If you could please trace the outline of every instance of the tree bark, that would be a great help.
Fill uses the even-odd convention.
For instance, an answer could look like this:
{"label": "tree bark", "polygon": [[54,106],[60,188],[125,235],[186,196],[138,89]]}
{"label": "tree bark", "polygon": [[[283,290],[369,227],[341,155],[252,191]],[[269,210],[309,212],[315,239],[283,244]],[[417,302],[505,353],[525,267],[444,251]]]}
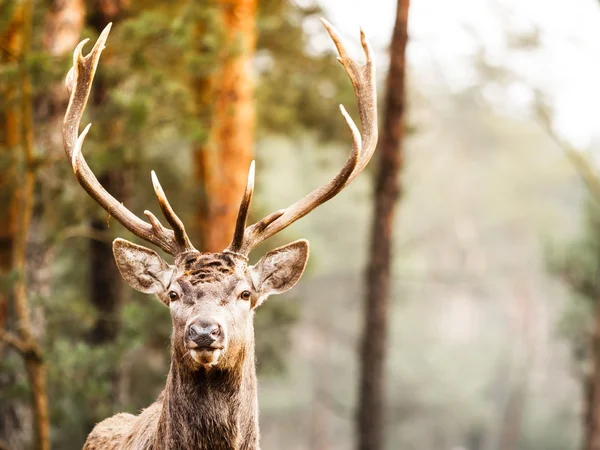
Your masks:
{"label": "tree bark", "polygon": [[[17,185],[19,181],[17,174],[18,152],[20,151],[21,139],[20,131],[21,121],[18,103],[18,88],[16,82],[7,82],[2,92],[2,118],[0,122],[1,152],[2,159],[0,180],[0,275],[2,279],[2,291],[0,291],[0,331],[5,329],[9,320],[14,318],[12,308],[9,307],[12,302],[11,278],[13,271],[15,243],[18,226],[17,222],[18,216]],[[18,398],[0,403],[0,417],[4,417],[0,424],[0,440],[4,441],[8,447],[22,447],[30,439],[31,417],[31,409]],[[5,50],[0,52],[0,61],[3,65],[10,64],[18,64],[22,45],[23,21],[22,12],[17,7],[10,23],[0,38],[0,47]],[[0,380],[1,387],[15,383],[14,374],[7,380]],[[4,343],[0,338],[0,353],[3,359],[6,352]]]}
{"label": "tree bark", "polygon": [[208,102],[212,102],[208,140],[195,144],[194,153],[195,179],[201,193],[202,203],[197,210],[195,222],[200,236],[199,248],[203,251],[220,251],[228,246],[232,238],[239,205],[245,187],[247,174],[253,155],[255,117],[253,97],[254,93],[251,65],[256,45],[256,0],[221,0],[217,2],[224,30],[224,40],[219,57],[219,68],[208,78],[197,78],[193,81],[198,111],[206,111]]}
{"label": "tree bark", "polygon": [[[75,47],[79,42],[85,19],[85,6],[83,0],[52,0],[49,7],[49,11],[46,18],[44,40],[44,46],[50,55],[61,57],[68,54],[72,54]],[[68,96],[64,94],[67,99],[68,104]]]}
{"label": "tree bark", "polygon": [[[43,45],[48,54],[57,58],[62,58],[72,55],[74,49],[81,39],[81,34],[84,26],[85,16],[85,9],[84,0],[52,0],[49,5],[49,10],[45,18],[43,40]],[[43,98],[38,101],[39,105],[36,109],[36,118],[43,127],[43,136],[39,136],[47,153],[63,153],[62,131],[62,122],[69,98],[68,93],[64,85],[64,80],[61,81],[48,89]]]}
{"label": "tree bark", "polygon": [[[31,0],[26,0],[16,7],[7,35],[7,50],[18,66],[18,81],[10,88],[6,108],[4,133],[6,147],[13,152],[11,173],[14,177],[15,187],[10,208],[9,223],[13,228],[10,237],[11,270],[15,277],[12,287],[12,298],[16,323],[14,332],[4,330],[4,324],[0,324],[0,340],[6,343],[21,355],[24,360],[30,388],[33,418],[34,445],[36,449],[45,450],[50,449],[49,421],[46,382],[46,370],[40,347],[36,339],[38,334],[32,323],[27,288],[26,264],[28,241],[33,207],[35,180],[35,167],[32,101],[32,87],[26,61],[30,49],[33,5]],[[23,164],[21,170],[17,167],[19,163]],[[17,151],[22,155],[17,158]]]}
{"label": "tree bark", "polygon": [[[17,180],[16,156],[21,142],[20,128],[21,124],[18,100],[18,90],[16,84],[11,82],[6,85],[2,92],[2,120],[0,132],[0,142],[2,154],[2,163],[0,167],[2,174],[0,185],[0,274],[6,276],[12,271],[14,241],[17,228],[16,220],[17,214],[17,205],[15,192]],[[18,64],[22,46],[23,22],[23,15],[22,8],[17,8],[9,25],[0,38],[0,64]],[[8,311],[8,294],[3,292],[0,295],[0,327],[4,324]]]}
{"label": "tree bark", "polygon": [[387,78],[383,129],[380,135],[380,152],[375,191],[375,204],[371,235],[370,255],[366,277],[366,293],[364,307],[364,319],[360,355],[360,371],[359,402],[357,414],[357,449],[362,450],[383,450],[385,425],[384,412],[385,370],[388,320],[387,322],[390,285],[390,277],[392,258],[392,235],[395,206],[400,194],[399,176],[403,165],[402,148],[404,133],[405,101],[405,50],[408,38],[407,31],[409,0],[398,0],[397,11],[390,52],[390,66]]}

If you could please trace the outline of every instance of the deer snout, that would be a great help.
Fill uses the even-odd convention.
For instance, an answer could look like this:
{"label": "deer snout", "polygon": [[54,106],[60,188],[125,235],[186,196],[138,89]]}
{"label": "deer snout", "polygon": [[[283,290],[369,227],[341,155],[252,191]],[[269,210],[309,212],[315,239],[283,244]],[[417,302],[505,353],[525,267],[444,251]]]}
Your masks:
{"label": "deer snout", "polygon": [[223,347],[222,342],[223,344],[224,335],[222,326],[217,322],[212,322],[197,320],[188,325],[185,335],[186,344],[190,349],[199,348],[213,348],[217,349]]}

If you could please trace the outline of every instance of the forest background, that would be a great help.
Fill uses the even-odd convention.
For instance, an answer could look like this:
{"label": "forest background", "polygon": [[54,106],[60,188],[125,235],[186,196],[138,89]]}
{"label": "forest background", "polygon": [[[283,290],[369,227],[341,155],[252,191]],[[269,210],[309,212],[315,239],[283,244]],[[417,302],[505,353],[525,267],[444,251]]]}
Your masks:
{"label": "forest background", "polygon": [[[39,448],[35,412],[45,409],[35,392],[46,392],[50,443],[56,449],[79,449],[94,424],[117,411],[135,412],[151,403],[163,387],[169,363],[170,314],[159,302],[133,291],[123,283],[112,258],[111,239],[131,236],[90,199],[76,183],[62,147],[61,125],[68,99],[64,83],[76,44],[88,36],[93,41],[108,22],[114,22],[83,123],[93,122],[83,153],[105,187],[135,212],[155,208],[149,173],[154,168],[198,248],[218,249],[232,224],[227,205],[237,206],[243,188],[223,188],[224,172],[245,175],[251,158],[257,161],[257,191],[252,213],[257,218],[292,202],[337,173],[349,151],[350,136],[336,106],[342,102],[356,118],[354,94],[318,18],[324,15],[340,29],[356,59],[361,58],[357,28],[362,24],[377,53],[382,127],[386,122],[391,82],[385,82],[390,62],[405,55],[389,51],[395,17],[409,11],[405,98],[404,137],[396,147],[401,186],[394,215],[391,282],[383,337],[386,349],[381,447],[362,447],[371,450],[545,450],[600,450],[600,181],[597,152],[600,147],[600,3],[596,1],[434,0],[354,2],[343,0],[266,0],[254,1],[0,0],[0,445],[8,449]],[[311,261],[302,282],[291,293],[268,301],[256,316],[262,449],[349,449],[358,443],[363,329],[371,231],[380,148],[373,164],[347,190],[254,253],[256,259],[267,249],[301,237],[311,241]],[[233,111],[249,109],[234,133],[222,132]],[[230,21],[224,4],[242,8],[241,20]]]}

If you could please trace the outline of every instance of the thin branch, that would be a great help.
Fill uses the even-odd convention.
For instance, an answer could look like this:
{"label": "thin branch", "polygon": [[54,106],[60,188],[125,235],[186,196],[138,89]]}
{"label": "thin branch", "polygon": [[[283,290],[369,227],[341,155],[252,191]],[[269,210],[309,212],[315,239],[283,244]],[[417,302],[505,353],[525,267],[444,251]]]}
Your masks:
{"label": "thin branch", "polygon": [[29,351],[27,344],[15,334],[11,332],[4,330],[0,330],[0,342],[4,342],[22,355],[24,355]]}

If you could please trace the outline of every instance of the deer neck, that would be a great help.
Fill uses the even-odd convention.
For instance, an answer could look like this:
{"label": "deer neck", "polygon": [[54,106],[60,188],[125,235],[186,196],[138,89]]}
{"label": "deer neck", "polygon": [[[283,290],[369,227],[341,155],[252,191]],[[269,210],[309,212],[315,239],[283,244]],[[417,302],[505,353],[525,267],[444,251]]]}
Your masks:
{"label": "deer neck", "polygon": [[172,354],[171,366],[164,393],[155,447],[168,449],[181,448],[193,448],[201,450],[258,450],[258,405],[253,332],[252,338],[242,351],[238,362],[231,369],[223,370],[215,368],[208,370],[191,371],[186,365],[179,363],[183,355]]}

